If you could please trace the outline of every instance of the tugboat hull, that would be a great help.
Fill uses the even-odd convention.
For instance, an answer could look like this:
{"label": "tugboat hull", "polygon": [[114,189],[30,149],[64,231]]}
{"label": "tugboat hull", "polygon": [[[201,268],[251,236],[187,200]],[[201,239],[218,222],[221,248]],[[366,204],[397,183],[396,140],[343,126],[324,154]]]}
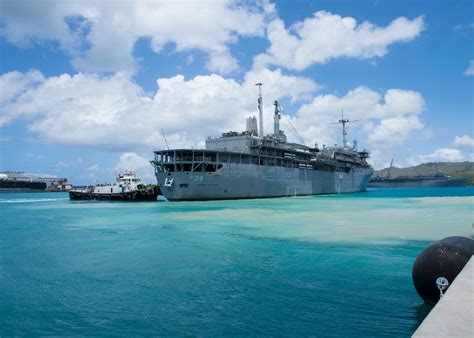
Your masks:
{"label": "tugboat hull", "polygon": [[159,194],[159,187],[155,187],[147,189],[133,191],[120,193],[95,193],[91,191],[69,191],[70,200],[99,200],[122,201],[156,201]]}

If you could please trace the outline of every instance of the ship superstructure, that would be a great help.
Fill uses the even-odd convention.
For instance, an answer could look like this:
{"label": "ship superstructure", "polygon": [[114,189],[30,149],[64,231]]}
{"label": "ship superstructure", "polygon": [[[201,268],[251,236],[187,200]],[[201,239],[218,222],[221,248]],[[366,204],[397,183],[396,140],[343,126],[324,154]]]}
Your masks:
{"label": "ship superstructure", "polygon": [[350,120],[342,118],[339,122],[343,127],[343,145],[339,147],[311,147],[301,144],[287,142],[286,134],[280,129],[281,110],[278,101],[274,101],[274,129],[272,134],[264,136],[262,116],[263,102],[261,94],[261,84],[258,82],[259,89],[258,106],[260,121],[258,131],[256,117],[249,117],[246,122],[246,130],[242,132],[227,132],[218,137],[209,137],[206,141],[206,148],[201,150],[187,149],[158,150],[154,152],[155,158],[151,162],[155,169],[155,173],[163,195],[170,200],[204,200],[292,196],[343,193],[364,191],[373,172],[372,167],[365,162],[369,155],[367,150],[358,151],[356,141],[351,145],[346,142],[346,124]]}

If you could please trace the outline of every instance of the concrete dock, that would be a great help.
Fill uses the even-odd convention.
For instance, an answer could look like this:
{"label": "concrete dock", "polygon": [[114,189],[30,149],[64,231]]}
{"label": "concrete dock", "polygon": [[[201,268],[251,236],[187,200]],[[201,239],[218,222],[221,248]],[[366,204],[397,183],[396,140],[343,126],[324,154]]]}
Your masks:
{"label": "concrete dock", "polygon": [[474,337],[474,260],[472,257],[453,282],[444,295],[428,315],[412,336],[415,337]]}

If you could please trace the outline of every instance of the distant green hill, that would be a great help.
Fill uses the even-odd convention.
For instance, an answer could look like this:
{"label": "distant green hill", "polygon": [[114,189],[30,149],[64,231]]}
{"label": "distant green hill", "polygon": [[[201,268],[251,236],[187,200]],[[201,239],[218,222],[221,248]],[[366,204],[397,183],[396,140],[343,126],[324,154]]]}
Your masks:
{"label": "distant green hill", "polygon": [[[416,177],[420,175],[434,175],[440,172],[454,178],[467,178],[469,185],[474,185],[474,162],[429,162],[412,167],[402,168],[392,167],[390,171],[390,177],[394,178],[399,177]],[[373,177],[379,176],[383,177],[387,177],[389,168],[385,168],[375,172]]]}

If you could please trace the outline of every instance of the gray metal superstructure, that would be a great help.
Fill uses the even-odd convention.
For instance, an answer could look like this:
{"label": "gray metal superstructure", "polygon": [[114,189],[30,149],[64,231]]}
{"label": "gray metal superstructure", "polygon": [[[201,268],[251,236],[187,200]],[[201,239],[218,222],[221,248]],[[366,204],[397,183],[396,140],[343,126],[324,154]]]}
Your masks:
{"label": "gray metal superstructure", "polygon": [[[373,172],[372,167],[366,163],[367,151],[358,151],[356,144],[350,145],[345,142],[346,129],[345,124],[350,120],[339,120],[343,127],[343,146],[318,148],[287,142],[285,133],[279,129],[280,111],[277,100],[275,101],[274,126],[273,134],[261,137],[257,129],[256,119],[252,116],[247,119],[247,130],[241,133],[233,132],[223,133],[221,137],[215,138],[210,137],[206,141],[206,148],[202,150],[189,149],[155,150],[155,158],[151,162],[155,169],[156,177],[162,193],[169,200],[206,200],[273,197],[357,192],[365,190]],[[259,94],[259,112],[262,108],[262,100]],[[260,120],[260,133],[263,128]]]}

